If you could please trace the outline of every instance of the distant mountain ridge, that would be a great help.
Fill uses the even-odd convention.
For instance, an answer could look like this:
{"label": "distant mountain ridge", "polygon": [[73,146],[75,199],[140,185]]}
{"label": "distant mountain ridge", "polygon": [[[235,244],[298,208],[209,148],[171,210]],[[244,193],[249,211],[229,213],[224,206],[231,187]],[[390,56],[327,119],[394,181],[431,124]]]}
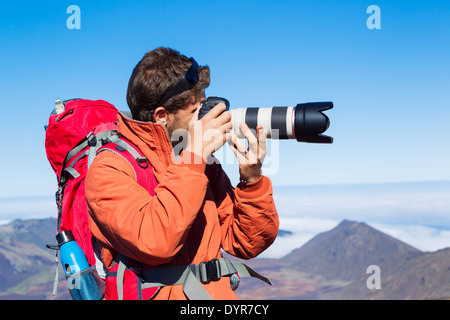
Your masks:
{"label": "distant mountain ridge", "polygon": [[52,299],[71,299],[65,283],[65,278],[61,266],[59,266],[59,273],[58,296],[52,296],[53,287],[56,269],[55,252],[46,248],[46,244],[55,244],[56,224],[56,219],[52,218],[42,219],[15,220],[7,224],[0,225],[0,300],[9,299],[31,299],[35,300]]}
{"label": "distant mountain ridge", "polygon": [[[31,220],[16,220],[8,224],[0,226],[0,299],[9,297],[13,298],[15,297],[20,298],[28,296],[28,289],[35,285],[46,283],[51,279],[51,270],[55,271],[55,257],[54,253],[44,247],[48,243],[55,243],[54,237],[56,228],[56,219],[33,219]],[[36,291],[34,298],[38,299],[47,297],[46,295]]]}
{"label": "distant mountain ridge", "polygon": [[[344,220],[337,227],[317,235],[301,247],[279,259],[253,259],[245,262],[271,279],[273,286],[268,286],[255,279],[242,279],[241,284],[236,293],[240,299],[434,299],[450,297],[450,248],[432,252],[423,252],[375,229],[364,223]],[[17,220],[5,225],[0,225],[0,299],[54,299],[51,294],[55,271],[55,259],[54,252],[45,248],[45,244],[55,242],[56,219],[35,219],[33,220]],[[368,289],[366,282],[369,276],[366,272],[368,265],[378,265],[381,271],[381,289]],[[61,271],[58,299],[70,299]],[[289,237],[290,233],[284,230],[281,235]]]}
{"label": "distant mountain ridge", "polygon": [[19,241],[36,244],[38,246],[44,246],[49,242],[55,243],[56,223],[56,219],[52,218],[46,219],[37,219],[21,220],[19,219],[4,225],[0,225],[0,243],[7,242],[19,242]]}
{"label": "distant mountain ridge", "polygon": [[[246,262],[271,279],[273,287],[268,287],[252,279],[244,279],[238,295],[242,299],[375,299],[385,300],[422,299],[438,299],[450,297],[450,248],[432,252],[423,252],[363,223],[345,220],[335,228],[317,235],[298,249],[279,259],[254,259]],[[368,276],[367,267],[375,265],[380,268],[381,289],[369,289],[367,285]]]}
{"label": "distant mountain ridge", "polygon": [[344,220],[334,229],[319,234],[305,244],[300,248],[294,250],[282,259],[289,267],[310,273],[322,275],[326,280],[339,279],[346,281],[354,279],[355,274],[361,273],[365,273],[368,265],[375,265],[384,266],[387,262],[393,259],[397,259],[399,255],[407,254],[410,252],[419,252],[421,251],[385,234],[365,224],[352,221]]}

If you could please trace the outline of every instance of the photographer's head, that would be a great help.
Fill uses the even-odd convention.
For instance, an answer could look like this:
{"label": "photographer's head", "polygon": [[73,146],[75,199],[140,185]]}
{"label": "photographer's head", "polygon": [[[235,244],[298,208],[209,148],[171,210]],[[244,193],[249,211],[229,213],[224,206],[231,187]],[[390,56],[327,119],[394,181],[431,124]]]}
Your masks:
{"label": "photographer's head", "polygon": [[129,81],[127,95],[127,102],[134,119],[141,121],[165,122],[163,120],[170,121],[170,117],[172,117],[182,110],[186,111],[199,103],[204,97],[204,89],[209,86],[210,81],[209,66],[198,66],[194,59],[187,57],[172,49],[160,47],[145,54],[141,61],[135,67]]}

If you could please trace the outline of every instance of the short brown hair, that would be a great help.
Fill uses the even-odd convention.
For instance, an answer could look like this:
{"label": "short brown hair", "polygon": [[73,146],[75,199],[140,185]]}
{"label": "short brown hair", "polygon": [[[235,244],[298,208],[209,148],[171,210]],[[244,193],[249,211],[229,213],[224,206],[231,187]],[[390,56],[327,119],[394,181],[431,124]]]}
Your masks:
{"label": "short brown hair", "polygon": [[[129,80],[127,94],[127,102],[134,119],[141,121],[153,121],[153,114],[155,109],[160,106],[158,103],[162,98],[183,76],[192,63],[189,58],[170,48],[160,47],[146,53],[135,67]],[[198,97],[204,88],[209,87],[210,79],[210,71],[208,66],[201,66],[197,69],[199,78],[198,83],[192,88],[172,97],[162,104],[169,113],[175,113],[180,109],[185,108],[191,101],[192,96]]]}

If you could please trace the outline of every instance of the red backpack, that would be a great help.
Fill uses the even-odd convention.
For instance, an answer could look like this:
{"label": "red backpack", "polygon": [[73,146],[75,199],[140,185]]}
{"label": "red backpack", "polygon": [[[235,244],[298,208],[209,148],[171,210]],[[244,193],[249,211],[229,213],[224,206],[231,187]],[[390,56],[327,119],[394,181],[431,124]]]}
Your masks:
{"label": "red backpack", "polygon": [[[96,278],[100,279],[99,284],[103,294],[105,276],[101,274],[102,263],[95,249],[96,243],[89,229],[89,219],[85,193],[85,179],[88,168],[99,151],[108,150],[119,153],[127,159],[135,170],[138,183],[146,188],[153,196],[156,182],[152,171],[147,160],[137,148],[123,138],[118,136],[116,123],[118,110],[111,104],[102,100],[73,99],[64,101],[59,100],[55,101],[56,106],[49,118],[49,122],[46,128],[45,147],[48,160],[57,177],[58,188],[56,193],[57,215],[56,234],[63,231],[71,230],[77,243],[83,251],[90,266],[97,270]],[[58,246],[47,246],[52,249],[58,250]],[[56,293],[57,280],[55,280],[54,296]],[[97,264],[97,268],[93,267]]]}

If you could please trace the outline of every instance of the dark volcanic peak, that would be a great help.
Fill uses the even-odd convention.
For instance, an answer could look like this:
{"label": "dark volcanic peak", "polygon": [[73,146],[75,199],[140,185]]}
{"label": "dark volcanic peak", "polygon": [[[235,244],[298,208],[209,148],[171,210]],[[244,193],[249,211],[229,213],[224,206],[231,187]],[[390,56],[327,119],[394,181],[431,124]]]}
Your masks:
{"label": "dark volcanic peak", "polygon": [[308,272],[321,275],[328,279],[352,280],[361,274],[365,274],[368,266],[373,265],[383,266],[387,261],[391,261],[411,252],[420,252],[419,250],[373,228],[366,224],[348,220],[344,220],[338,226],[331,230],[320,234],[312,239],[300,248],[293,251],[282,259],[291,267],[304,272]]}

